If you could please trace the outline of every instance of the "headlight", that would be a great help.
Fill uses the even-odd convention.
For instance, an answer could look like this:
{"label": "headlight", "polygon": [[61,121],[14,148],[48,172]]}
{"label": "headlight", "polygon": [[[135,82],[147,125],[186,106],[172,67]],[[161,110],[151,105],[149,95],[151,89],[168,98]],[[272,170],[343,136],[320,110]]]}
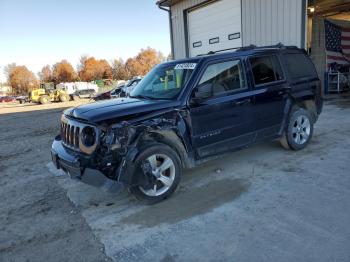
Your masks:
{"label": "headlight", "polygon": [[84,145],[84,146],[89,147],[93,146],[95,144],[96,138],[96,133],[94,128],[92,127],[86,126],[88,127],[84,127],[82,131],[82,135],[81,140]]}
{"label": "headlight", "polygon": [[113,131],[114,130],[110,130],[106,135],[105,140],[106,143],[108,147],[109,147],[113,150],[120,148],[120,144],[117,137]]}

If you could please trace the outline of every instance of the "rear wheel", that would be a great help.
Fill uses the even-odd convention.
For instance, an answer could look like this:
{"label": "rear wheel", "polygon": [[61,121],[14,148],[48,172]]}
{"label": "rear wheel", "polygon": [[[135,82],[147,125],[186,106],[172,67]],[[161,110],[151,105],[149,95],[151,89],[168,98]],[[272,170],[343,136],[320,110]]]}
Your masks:
{"label": "rear wheel", "polygon": [[69,100],[69,96],[65,94],[61,94],[59,97],[60,102],[67,102]]}
{"label": "rear wheel", "polygon": [[50,102],[50,100],[49,96],[45,95],[43,96],[41,96],[39,100],[40,104],[46,104]]}
{"label": "rear wheel", "polygon": [[73,95],[72,98],[74,101],[79,101],[80,99],[81,98],[77,95]]}
{"label": "rear wheel", "polygon": [[130,192],[135,195],[139,199],[145,201],[149,204],[157,203],[169,197],[176,189],[181,179],[182,169],[179,157],[176,152],[166,145],[160,144],[156,144],[144,149],[137,158],[135,162],[136,167],[134,175],[137,176],[142,176],[142,184],[134,187],[130,187]]}
{"label": "rear wheel", "polygon": [[298,107],[294,107],[289,118],[288,126],[287,126],[284,134],[280,140],[282,146],[289,149],[296,150],[300,150],[306,147],[312,137],[313,133],[313,119],[311,113],[307,110],[303,108]]}

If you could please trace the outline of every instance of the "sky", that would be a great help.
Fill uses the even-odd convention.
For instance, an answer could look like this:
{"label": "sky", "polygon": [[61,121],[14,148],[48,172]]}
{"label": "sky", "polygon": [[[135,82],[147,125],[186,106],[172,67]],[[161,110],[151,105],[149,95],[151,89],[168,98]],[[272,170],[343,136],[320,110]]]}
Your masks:
{"label": "sky", "polygon": [[116,58],[126,59],[136,55],[142,48],[151,47],[160,51],[165,55],[170,54],[170,44],[168,14],[157,7],[154,0],[37,0],[0,0],[0,83],[6,80],[3,72],[4,66],[13,62],[19,65],[23,65],[36,74],[47,64],[51,65],[66,58],[76,68],[81,55],[88,55],[100,59],[105,59],[109,62]]}

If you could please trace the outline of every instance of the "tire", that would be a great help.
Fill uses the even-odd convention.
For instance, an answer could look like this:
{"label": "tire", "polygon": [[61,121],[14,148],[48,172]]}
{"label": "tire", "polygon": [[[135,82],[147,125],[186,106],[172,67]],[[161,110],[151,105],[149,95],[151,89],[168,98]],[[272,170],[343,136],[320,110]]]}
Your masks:
{"label": "tire", "polygon": [[59,98],[60,102],[65,102],[69,101],[69,96],[68,96],[64,94],[60,95]]}
{"label": "tire", "polygon": [[43,95],[45,96],[41,96],[39,100],[40,104],[46,104],[50,102],[50,100],[49,96]]}
{"label": "tire", "polygon": [[[146,178],[143,185],[140,185],[129,188],[129,190],[137,199],[149,204],[154,204],[164,200],[170,196],[176,189],[181,179],[182,172],[182,168],[179,156],[173,149],[163,144],[152,144],[141,151],[135,161],[135,167],[136,165],[134,176],[144,175]],[[162,164],[165,164],[163,172],[161,170]]]}
{"label": "tire", "polygon": [[280,142],[283,147],[287,149],[291,149],[296,151],[305,148],[311,140],[313,133],[313,129],[314,119],[311,113],[307,110],[303,108],[297,107],[295,106],[292,110],[289,117],[288,124],[285,131],[283,135],[280,139]]}
{"label": "tire", "polygon": [[80,99],[81,98],[77,95],[73,95],[73,97],[72,95],[73,101],[79,101]]}

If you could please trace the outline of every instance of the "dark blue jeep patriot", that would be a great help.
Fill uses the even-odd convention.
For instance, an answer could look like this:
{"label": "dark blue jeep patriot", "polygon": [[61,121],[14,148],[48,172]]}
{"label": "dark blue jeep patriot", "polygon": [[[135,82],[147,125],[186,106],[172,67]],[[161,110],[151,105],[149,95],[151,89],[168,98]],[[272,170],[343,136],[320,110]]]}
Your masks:
{"label": "dark blue jeep patriot", "polygon": [[[109,181],[117,181],[124,184],[136,197],[150,203],[161,201],[171,195],[179,184],[183,168],[193,167],[206,160],[223,153],[240,149],[261,141],[279,139],[283,146],[292,150],[301,150],[309,143],[313,133],[313,126],[322,110],[322,102],[320,82],[314,66],[304,50],[293,47],[278,45],[267,47],[244,47],[233,51],[162,63],[151,70],[132,92],[129,97],[88,104],[66,110],[61,117],[61,133],[54,140],[51,151],[54,164],[72,177],[99,187]],[[85,172],[89,168],[99,172]]]}

